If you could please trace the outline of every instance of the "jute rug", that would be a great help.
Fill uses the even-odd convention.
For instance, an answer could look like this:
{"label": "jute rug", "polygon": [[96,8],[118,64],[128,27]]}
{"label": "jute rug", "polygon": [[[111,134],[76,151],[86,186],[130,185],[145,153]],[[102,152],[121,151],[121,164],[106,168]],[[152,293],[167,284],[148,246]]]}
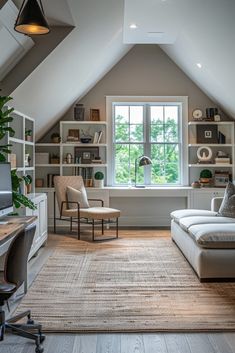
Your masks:
{"label": "jute rug", "polygon": [[59,242],[53,254],[49,259],[20,305],[18,312],[31,307],[33,316],[37,321],[41,322],[45,331],[58,332],[121,332],[184,331],[235,330],[235,283],[213,283],[201,284],[191,268],[169,236],[161,236],[152,230],[151,237],[148,232],[136,237],[127,233],[121,234],[120,239],[102,243],[92,243],[64,237]]}

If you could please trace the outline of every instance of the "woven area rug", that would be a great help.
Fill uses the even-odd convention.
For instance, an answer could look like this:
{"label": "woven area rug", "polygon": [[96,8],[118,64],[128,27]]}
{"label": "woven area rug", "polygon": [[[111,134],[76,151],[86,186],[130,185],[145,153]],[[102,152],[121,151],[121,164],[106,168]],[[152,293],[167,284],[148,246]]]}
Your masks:
{"label": "woven area rug", "polygon": [[33,316],[37,321],[41,322],[45,331],[57,332],[125,332],[184,331],[235,330],[235,283],[200,283],[193,271],[176,246],[168,236],[159,236],[159,232],[152,231],[151,236],[143,232],[142,236],[121,235],[120,239],[102,243],[92,243],[64,237],[59,242],[53,254],[48,260],[19,307],[18,312],[31,307]]}

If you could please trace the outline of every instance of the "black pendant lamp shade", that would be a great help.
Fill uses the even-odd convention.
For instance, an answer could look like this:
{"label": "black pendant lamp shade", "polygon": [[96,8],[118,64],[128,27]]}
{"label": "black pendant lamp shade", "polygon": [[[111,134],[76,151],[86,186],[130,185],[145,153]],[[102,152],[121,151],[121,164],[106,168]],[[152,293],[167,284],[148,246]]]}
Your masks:
{"label": "black pendant lamp shade", "polygon": [[18,32],[28,35],[40,35],[49,33],[50,29],[47,21],[45,17],[43,7],[41,1],[41,0],[28,0],[24,0],[21,7],[17,18],[16,21],[14,29]]}

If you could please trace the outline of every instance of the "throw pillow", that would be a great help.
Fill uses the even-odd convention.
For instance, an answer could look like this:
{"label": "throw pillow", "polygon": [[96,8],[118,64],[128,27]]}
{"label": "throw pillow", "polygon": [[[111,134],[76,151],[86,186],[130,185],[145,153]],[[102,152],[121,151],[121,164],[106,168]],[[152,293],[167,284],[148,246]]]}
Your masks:
{"label": "throw pillow", "polygon": [[[67,200],[73,202],[79,202],[80,204],[80,208],[90,208],[85,188],[81,188],[80,190],[76,189],[73,188],[68,186],[67,189]],[[77,208],[76,204],[68,204],[69,209],[72,209]]]}
{"label": "throw pillow", "polygon": [[235,186],[233,183],[229,182],[227,185],[222,203],[219,210],[218,214],[225,217],[230,217],[235,218]]}

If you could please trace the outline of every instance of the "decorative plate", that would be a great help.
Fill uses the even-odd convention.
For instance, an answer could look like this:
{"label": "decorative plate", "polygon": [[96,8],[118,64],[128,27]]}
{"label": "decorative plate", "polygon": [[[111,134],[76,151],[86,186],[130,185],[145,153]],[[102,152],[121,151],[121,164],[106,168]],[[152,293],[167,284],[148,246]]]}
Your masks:
{"label": "decorative plate", "polygon": [[192,115],[195,120],[202,120],[203,112],[199,109],[195,109],[194,111],[193,109]]}

